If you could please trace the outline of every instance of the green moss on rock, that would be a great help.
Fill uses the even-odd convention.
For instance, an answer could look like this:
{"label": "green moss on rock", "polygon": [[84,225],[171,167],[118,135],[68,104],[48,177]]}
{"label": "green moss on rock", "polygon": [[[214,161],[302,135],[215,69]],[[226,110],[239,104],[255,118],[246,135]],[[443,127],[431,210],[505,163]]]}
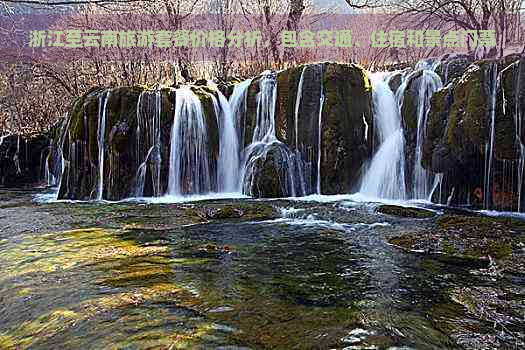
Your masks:
{"label": "green moss on rock", "polygon": [[435,213],[429,210],[418,208],[403,207],[399,206],[391,205],[382,205],[377,208],[377,212],[384,214],[403,217],[412,218],[427,218],[435,216]]}

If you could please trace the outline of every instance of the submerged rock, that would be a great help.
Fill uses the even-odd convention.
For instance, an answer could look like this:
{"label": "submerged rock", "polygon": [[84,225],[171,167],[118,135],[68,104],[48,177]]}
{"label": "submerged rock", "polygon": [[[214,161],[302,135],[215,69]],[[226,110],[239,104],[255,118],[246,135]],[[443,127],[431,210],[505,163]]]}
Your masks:
{"label": "submerged rock", "polygon": [[295,186],[294,179],[298,179],[298,175],[290,165],[291,161],[291,155],[289,149],[285,144],[279,142],[275,142],[267,146],[260,146],[264,148],[257,152],[257,156],[251,160],[248,165],[249,173],[244,177],[245,185],[245,192],[251,196],[255,197],[270,198],[275,198],[293,196]]}
{"label": "submerged rock", "polygon": [[403,217],[410,218],[427,218],[435,216],[435,213],[429,210],[418,208],[403,207],[399,206],[391,205],[381,205],[377,208],[377,212],[384,214]]}
{"label": "submerged rock", "polygon": [[390,243],[408,250],[442,254],[454,258],[472,260],[470,259],[488,261],[492,258],[509,267],[509,272],[513,272],[517,269],[523,269],[523,265],[518,263],[522,260],[521,243],[525,236],[525,222],[509,218],[498,218],[479,216],[472,216],[445,214],[436,219],[434,227],[424,233],[412,234],[405,234],[389,239]]}

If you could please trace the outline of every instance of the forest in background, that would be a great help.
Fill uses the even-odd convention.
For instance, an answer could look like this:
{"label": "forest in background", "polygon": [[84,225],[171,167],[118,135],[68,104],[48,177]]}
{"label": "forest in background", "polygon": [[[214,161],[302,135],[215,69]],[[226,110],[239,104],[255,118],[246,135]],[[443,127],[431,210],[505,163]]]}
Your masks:
{"label": "forest in background", "polygon": [[[4,41],[21,31],[17,15],[23,13],[74,13],[74,21],[58,24],[64,28],[80,28],[99,25],[107,30],[116,25],[114,16],[106,23],[99,23],[101,16],[107,14],[118,15],[118,20],[126,23],[135,14],[159,15],[158,22],[150,23],[152,16],[144,16],[146,23],[134,22],[133,27],[176,30],[186,28],[191,14],[212,14],[217,27],[227,31],[232,28],[231,14],[246,16],[258,15],[251,29],[263,32],[265,37],[270,38],[270,45],[246,52],[241,58],[227,47],[219,50],[216,57],[201,57],[197,51],[190,47],[173,48],[166,60],[148,60],[151,48],[144,48],[137,58],[137,51],[131,56],[124,50],[111,50],[104,56],[98,51],[86,54],[87,59],[68,62],[53,62],[41,61],[21,53],[0,61],[0,135],[15,134],[31,135],[46,130],[67,111],[74,99],[95,86],[111,86],[145,84],[151,86],[156,84],[171,85],[190,82],[202,78],[226,80],[233,76],[242,78],[252,76],[268,69],[282,69],[292,65],[315,61],[310,51],[299,48],[280,48],[282,30],[297,31],[308,27],[315,21],[340,13],[387,14],[391,20],[384,23],[370,23],[370,25],[385,30],[402,27],[424,29],[433,27],[448,30],[495,30],[497,46],[491,50],[481,51],[468,47],[476,59],[502,57],[511,52],[524,52],[525,26],[523,22],[524,0],[429,0],[348,0],[338,6],[331,3],[327,6],[306,0],[167,0],[158,1],[126,0],[9,0],[0,2],[1,28]],[[443,54],[443,48],[403,49],[366,47],[362,49],[346,50],[343,55],[345,62],[357,63],[371,69],[400,62],[415,62],[422,58],[437,57]]]}

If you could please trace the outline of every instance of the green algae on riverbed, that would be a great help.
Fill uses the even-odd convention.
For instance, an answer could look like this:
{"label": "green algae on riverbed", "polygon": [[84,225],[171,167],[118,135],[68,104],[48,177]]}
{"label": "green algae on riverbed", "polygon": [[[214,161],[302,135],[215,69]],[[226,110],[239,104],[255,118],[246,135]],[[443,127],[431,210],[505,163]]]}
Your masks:
{"label": "green algae on riverbed", "polygon": [[402,217],[411,218],[429,218],[437,215],[432,211],[420,208],[403,207],[399,206],[391,205],[381,205],[377,208],[377,212],[384,214]]}
{"label": "green algae on riverbed", "polygon": [[[45,347],[48,340],[61,337],[61,333],[77,328],[79,324],[87,323],[113,313],[117,313],[122,309],[139,307],[156,302],[161,303],[176,299],[179,307],[195,304],[195,296],[169,279],[174,265],[182,266],[187,263],[194,264],[203,263],[207,260],[171,259],[168,247],[157,245],[142,245],[126,236],[126,232],[94,228],[68,231],[25,237],[22,242],[12,247],[5,247],[0,254],[0,264],[13,268],[2,271],[3,295],[12,295],[14,305],[29,303],[39,300],[53,302],[55,293],[63,297],[48,306],[53,310],[36,315],[32,320],[26,320],[17,326],[0,333],[5,344],[13,344],[14,348]],[[63,288],[87,288],[79,284],[89,284],[90,297],[83,297],[70,300],[67,291],[57,291],[57,285],[63,285]],[[189,330],[178,335],[183,338],[193,338],[207,327],[201,325],[197,332]],[[69,339],[61,345],[76,347],[75,340]],[[6,318],[17,318],[16,310],[10,309]],[[176,339],[162,339],[166,346],[175,343]],[[77,274],[82,270],[89,280],[79,279]],[[141,343],[145,345],[161,344],[157,341],[149,340]],[[106,347],[111,345],[111,341],[107,339]]]}
{"label": "green algae on riverbed", "polygon": [[[452,213],[420,219],[376,213],[375,206],[356,203],[318,203],[286,201],[219,200],[176,204],[112,203],[59,203],[37,204],[27,200],[27,193],[9,195],[16,207],[0,208],[0,225],[6,228],[0,234],[0,299],[0,349],[108,348],[113,349],[209,349],[233,347],[256,349],[271,348],[372,348],[407,347],[419,349],[456,348],[477,349],[479,344],[504,332],[505,336],[498,340],[502,347],[515,343],[522,344],[524,337],[518,320],[504,321],[513,315],[504,309],[497,316],[504,328],[487,327],[490,317],[478,316],[468,300],[499,296],[495,300],[508,300],[508,306],[521,313],[524,274],[515,269],[512,275],[498,265],[520,251],[514,251],[494,266],[465,258],[459,263],[430,254],[411,254],[386,243],[395,236],[411,237],[413,243],[435,231],[461,238],[461,230],[477,221]],[[512,237],[521,238],[521,222],[479,219],[479,224],[496,237],[509,230]],[[462,299],[457,296],[465,290],[476,297]],[[466,238],[481,233],[468,227]]]}
{"label": "green algae on riverbed", "polygon": [[434,253],[440,253],[452,256],[471,258],[487,259],[490,257],[500,260],[522,259],[523,255],[525,232],[525,226],[522,221],[510,218],[496,218],[446,214],[437,218],[434,225],[431,229],[416,235],[406,234],[391,238],[389,242],[397,246],[410,250],[424,251]]}

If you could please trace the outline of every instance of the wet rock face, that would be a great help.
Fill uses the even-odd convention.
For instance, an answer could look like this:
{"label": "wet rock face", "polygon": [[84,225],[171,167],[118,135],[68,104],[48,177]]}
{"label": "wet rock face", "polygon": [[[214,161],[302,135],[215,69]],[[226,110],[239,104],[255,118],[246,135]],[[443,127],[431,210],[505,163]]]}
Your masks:
{"label": "wet rock face", "polygon": [[[487,62],[479,62],[470,66],[460,77],[452,80],[450,84],[433,95],[426,125],[426,136],[423,148],[422,166],[431,171],[444,173],[445,195],[442,202],[451,194],[452,204],[468,203],[480,206],[486,195],[490,196],[492,204],[495,208],[507,210],[516,210],[518,206],[518,165],[520,156],[519,145],[519,134],[523,138],[523,125],[521,119],[525,111],[521,102],[525,96],[525,63],[517,61],[511,62],[503,60],[494,64]],[[487,147],[491,140],[491,88],[495,66],[500,80],[496,93],[493,157],[491,193],[483,194],[485,163],[490,154]],[[516,129],[516,125],[521,125],[522,131]]]}
{"label": "wet rock face", "polygon": [[229,77],[226,79],[217,81],[217,86],[219,90],[226,98],[228,98],[232,95],[235,85],[243,81],[243,79],[238,77]]}
{"label": "wet rock face", "polygon": [[104,168],[103,175],[105,184],[103,198],[112,200],[129,196],[132,179],[135,173],[135,160],[134,131],[136,127],[136,107],[138,98],[141,92],[139,88],[122,88],[112,90],[96,89],[79,98],[73,106],[69,129],[65,138],[63,148],[65,163],[63,178],[59,192],[59,198],[74,199],[94,199],[97,195],[97,187],[99,172],[99,123],[100,115],[106,106],[106,114],[104,140]]}
{"label": "wet rock face", "polygon": [[[323,194],[347,193],[355,190],[361,174],[362,164],[372,155],[372,146],[373,124],[371,87],[365,70],[356,65],[348,64],[322,63],[291,68],[277,73],[277,90],[275,114],[276,138],[287,146],[291,152],[299,154],[304,166],[306,194],[316,193],[320,140],[320,187]],[[257,105],[257,93],[259,93],[259,81],[255,78],[248,90],[246,118],[244,132],[244,145],[248,145],[252,138],[252,131],[256,123]],[[274,196],[275,192],[272,187],[276,184],[268,183],[269,189],[259,183],[258,196]]]}
{"label": "wet rock face", "polygon": [[288,167],[290,151],[286,145],[278,142],[265,146],[265,149],[260,151],[256,159],[254,159],[251,173],[245,176],[245,184],[249,184],[244,188],[248,190],[248,194],[254,197],[265,198],[275,198],[291,196],[293,194],[292,189],[294,185],[292,177],[296,175],[290,172],[292,170]]}
{"label": "wet rock face", "polygon": [[389,84],[390,89],[395,93],[401,85],[402,83],[403,76],[410,73],[412,69],[413,68],[406,68],[401,71],[396,72],[390,79],[388,84]]}
{"label": "wet rock face", "polygon": [[[59,198],[88,200],[97,198],[100,166],[99,155],[100,119],[105,107],[105,127],[103,136],[103,199],[116,200],[137,196],[157,196],[165,194],[168,188],[171,147],[170,142],[175,110],[176,90],[168,88],[157,90],[150,90],[142,86],[94,89],[78,99],[73,106],[67,123],[60,126],[61,130],[53,134],[55,148],[62,144],[64,160],[64,171],[59,192]],[[207,136],[207,152],[212,173],[216,173],[215,164],[219,154],[219,140],[217,118],[211,96],[214,92],[208,86],[193,86],[192,90],[201,103]],[[181,180],[181,187],[188,186],[194,179],[186,178]],[[212,184],[216,186],[216,179],[212,178]],[[140,180],[141,174],[143,179],[142,186]]]}
{"label": "wet rock face", "polygon": [[321,139],[321,192],[326,194],[347,193],[352,192],[358,184],[361,175],[360,171],[365,161],[371,156],[373,139],[373,127],[371,86],[365,71],[354,65],[326,64],[324,78],[325,100],[323,105]]}
{"label": "wet rock face", "polygon": [[460,59],[452,59],[454,60],[449,60],[442,63],[437,67],[436,72],[442,79],[444,86],[453,80],[462,76],[470,65],[472,61]]}
{"label": "wet rock face", "polygon": [[[417,139],[418,107],[419,91],[423,72],[422,71],[409,75],[411,76],[407,78],[406,85],[402,98],[401,113],[401,120],[405,141],[405,160],[406,164],[414,164]],[[408,165],[405,169],[405,179],[407,188],[411,188],[412,184],[413,174],[411,173],[412,167]]]}
{"label": "wet rock face", "polygon": [[26,187],[36,185],[44,180],[44,163],[49,151],[49,139],[44,135],[38,135],[31,138],[15,135],[11,135],[0,138],[0,187]]}

